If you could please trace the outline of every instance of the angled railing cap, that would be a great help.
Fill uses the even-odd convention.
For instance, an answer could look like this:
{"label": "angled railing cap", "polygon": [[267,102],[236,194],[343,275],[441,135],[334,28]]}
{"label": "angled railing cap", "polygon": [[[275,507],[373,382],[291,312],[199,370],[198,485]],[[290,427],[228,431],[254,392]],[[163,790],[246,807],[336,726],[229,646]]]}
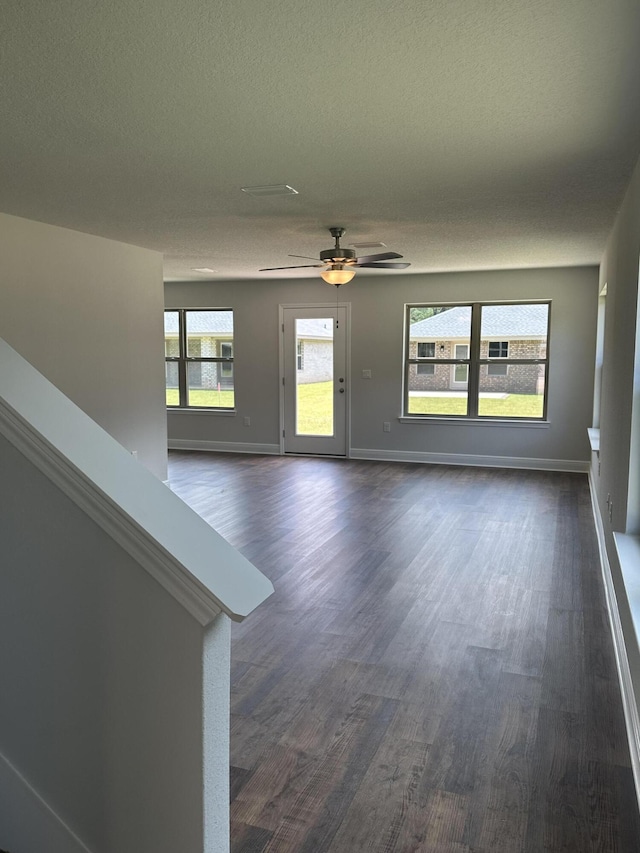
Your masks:
{"label": "angled railing cap", "polygon": [[239,622],[273,592],[273,586],[267,578],[165,485],[128,453],[125,449],[4,341],[0,338],[0,432],[133,557],[203,625],[208,624],[220,611]]}

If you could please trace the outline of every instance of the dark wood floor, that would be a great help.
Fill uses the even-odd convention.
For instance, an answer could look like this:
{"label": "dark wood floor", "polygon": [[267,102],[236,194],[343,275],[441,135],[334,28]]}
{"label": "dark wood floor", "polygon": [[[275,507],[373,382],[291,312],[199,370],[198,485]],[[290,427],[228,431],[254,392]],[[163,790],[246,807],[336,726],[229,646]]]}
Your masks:
{"label": "dark wood floor", "polygon": [[432,853],[639,853],[640,829],[611,640],[604,603],[586,476],[580,475],[319,459],[171,453],[170,475],[173,488],[275,583],[276,594],[234,630],[232,649],[232,853],[410,853],[417,850]]}

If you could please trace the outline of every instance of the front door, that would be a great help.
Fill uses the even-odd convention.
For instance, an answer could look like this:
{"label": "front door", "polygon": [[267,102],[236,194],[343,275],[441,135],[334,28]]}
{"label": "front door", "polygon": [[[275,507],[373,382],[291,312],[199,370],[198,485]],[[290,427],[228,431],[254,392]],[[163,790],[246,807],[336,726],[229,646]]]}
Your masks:
{"label": "front door", "polygon": [[287,307],[282,308],[283,416],[283,452],[288,453],[314,454],[342,456],[346,454],[347,394],[347,310],[345,306]]}
{"label": "front door", "polygon": [[[468,374],[469,368],[468,364],[456,364],[452,366],[451,389],[466,390],[468,385]],[[454,350],[454,358],[459,359],[469,359],[469,346],[466,344],[456,344]]]}

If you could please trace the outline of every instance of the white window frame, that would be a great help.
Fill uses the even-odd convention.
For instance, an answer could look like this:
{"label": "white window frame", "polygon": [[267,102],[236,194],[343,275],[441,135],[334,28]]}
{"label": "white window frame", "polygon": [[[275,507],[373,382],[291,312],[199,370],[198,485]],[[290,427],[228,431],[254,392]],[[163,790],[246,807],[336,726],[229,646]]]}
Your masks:
{"label": "white window frame", "polygon": [[233,339],[221,342],[231,346],[232,357],[216,356],[197,357],[188,356],[187,341],[187,317],[188,313],[207,312],[217,312],[234,313],[232,308],[200,308],[196,309],[174,308],[166,308],[165,314],[178,313],[178,332],[179,352],[177,356],[165,356],[165,364],[176,363],[178,370],[178,382],[179,400],[176,405],[166,405],[169,411],[184,409],[206,411],[215,411],[227,413],[235,411],[235,406],[212,406],[190,405],[188,401],[188,368],[190,364],[198,364],[217,363],[221,364],[220,376],[225,379],[233,377]]}
{"label": "white window frame", "polygon": [[[518,423],[529,421],[537,423],[548,421],[549,357],[550,353],[551,301],[534,299],[508,302],[414,303],[405,305],[405,354],[402,420],[446,420],[511,421]],[[483,307],[515,305],[548,305],[546,341],[546,354],[544,358],[519,359],[490,357],[480,358],[481,334],[481,313]],[[545,379],[544,384],[543,409],[541,417],[514,417],[483,415],[479,414],[480,367],[497,362],[507,365],[507,370],[510,364],[522,365],[543,364]],[[411,357],[410,348],[411,308],[440,308],[442,307],[452,308],[459,307],[471,307],[471,312],[469,358],[448,358],[428,359]],[[409,413],[409,379],[411,366],[419,364],[450,364],[453,373],[458,365],[467,365],[467,388],[468,394],[467,413],[462,415],[449,415],[414,413]],[[460,381],[460,388],[465,383]]]}

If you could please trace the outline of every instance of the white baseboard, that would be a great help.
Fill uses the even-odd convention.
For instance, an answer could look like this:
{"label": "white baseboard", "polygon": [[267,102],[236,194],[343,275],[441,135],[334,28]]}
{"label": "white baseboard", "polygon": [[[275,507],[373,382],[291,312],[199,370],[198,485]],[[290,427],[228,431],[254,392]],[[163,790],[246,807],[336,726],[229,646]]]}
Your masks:
{"label": "white baseboard", "polygon": [[182,439],[169,439],[168,444],[169,449],[237,453],[267,455],[280,455],[280,446],[277,444],[267,444],[235,442],[226,442],[202,440]]}
{"label": "white baseboard", "polygon": [[40,850],[49,853],[92,853],[68,826],[34,789],[6,757],[0,752],[0,847],[9,850]]}
{"label": "white baseboard", "polygon": [[434,464],[521,469],[585,473],[589,472],[589,462],[580,460],[541,459],[525,457],[511,457],[465,454],[452,454],[412,451],[402,451],[352,448],[349,455],[353,459],[423,463]]}
{"label": "white baseboard", "polygon": [[[352,448],[348,454],[348,458],[375,461],[408,462],[432,464],[503,468],[583,473],[589,473],[589,462],[580,460],[541,459],[526,457],[511,457],[465,454],[450,454],[427,452]],[[185,439],[170,439],[168,443],[169,449],[269,455],[280,455],[280,445],[236,442],[226,442]]]}
{"label": "white baseboard", "polygon": [[638,803],[640,807],[640,720],[626,647],[609,560],[607,554],[603,522],[597,501],[597,493],[593,476],[593,469],[589,468],[589,480],[592,508],[596,530],[606,603],[612,635],[618,676],[620,687],[632,769]]}

